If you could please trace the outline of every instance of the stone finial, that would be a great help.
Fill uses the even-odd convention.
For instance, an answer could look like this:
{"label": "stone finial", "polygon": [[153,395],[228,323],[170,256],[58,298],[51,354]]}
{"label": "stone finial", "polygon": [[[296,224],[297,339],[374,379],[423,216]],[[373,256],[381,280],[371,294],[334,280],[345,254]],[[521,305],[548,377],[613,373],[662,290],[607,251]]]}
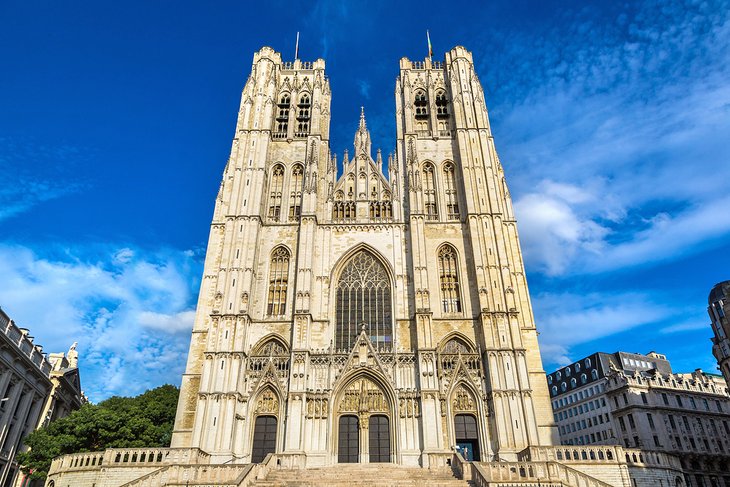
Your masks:
{"label": "stone finial", "polygon": [[357,131],[355,135],[354,143],[355,151],[356,156],[363,153],[370,155],[371,147],[371,143],[369,131],[367,129],[364,112],[364,107],[361,107],[360,123]]}

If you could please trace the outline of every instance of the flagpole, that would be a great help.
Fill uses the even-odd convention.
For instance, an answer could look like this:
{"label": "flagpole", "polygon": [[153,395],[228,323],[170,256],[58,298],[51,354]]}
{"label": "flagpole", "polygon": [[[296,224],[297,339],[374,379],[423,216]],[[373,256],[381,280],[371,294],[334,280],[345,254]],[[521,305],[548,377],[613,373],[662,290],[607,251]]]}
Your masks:
{"label": "flagpole", "polygon": [[430,61],[432,61],[433,51],[431,43],[429,31],[427,29],[427,33],[428,53],[428,57]]}
{"label": "flagpole", "polygon": [[295,60],[298,59],[299,40],[299,33],[298,31],[296,36],[295,55]]}

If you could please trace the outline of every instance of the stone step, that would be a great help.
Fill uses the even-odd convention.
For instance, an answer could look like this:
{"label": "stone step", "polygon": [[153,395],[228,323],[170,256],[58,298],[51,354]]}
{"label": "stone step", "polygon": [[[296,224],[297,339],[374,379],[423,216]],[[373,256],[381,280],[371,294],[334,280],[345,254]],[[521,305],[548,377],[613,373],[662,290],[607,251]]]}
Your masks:
{"label": "stone step", "polygon": [[467,487],[468,483],[454,477],[453,473],[449,468],[427,469],[416,467],[406,467],[390,464],[341,464],[331,467],[304,469],[275,469],[270,471],[266,478],[255,482],[255,487],[430,487]]}

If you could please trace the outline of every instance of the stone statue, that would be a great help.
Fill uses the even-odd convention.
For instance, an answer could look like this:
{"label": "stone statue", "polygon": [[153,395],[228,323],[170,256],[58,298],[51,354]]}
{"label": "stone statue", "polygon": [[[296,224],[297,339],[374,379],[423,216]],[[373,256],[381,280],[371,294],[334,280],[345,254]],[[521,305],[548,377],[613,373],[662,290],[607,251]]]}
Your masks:
{"label": "stone statue", "polygon": [[67,356],[70,368],[77,368],[78,366],[78,353],[76,349],[78,344],[77,342],[74,342],[69,349]]}

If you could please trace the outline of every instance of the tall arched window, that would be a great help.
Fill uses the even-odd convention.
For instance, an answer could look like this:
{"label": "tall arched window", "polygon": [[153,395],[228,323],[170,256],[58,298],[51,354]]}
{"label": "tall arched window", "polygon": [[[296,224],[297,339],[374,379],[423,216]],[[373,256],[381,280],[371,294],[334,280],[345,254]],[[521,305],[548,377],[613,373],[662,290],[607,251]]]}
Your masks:
{"label": "tall arched window", "polygon": [[343,270],[338,281],[336,293],[336,336],[335,345],[338,350],[348,349],[352,347],[364,324],[374,346],[379,349],[391,349],[392,342],[391,283],[385,267],[369,252],[361,250],[352,257]]}
{"label": "tall arched window", "polygon": [[287,249],[283,247],[277,247],[272,253],[269,274],[269,288],[267,314],[270,316],[279,316],[284,315],[286,311],[289,265],[290,255]]}
{"label": "tall arched window", "polygon": [[454,172],[454,165],[451,163],[447,163],[443,165],[444,186],[444,190],[446,201],[446,205],[447,219],[452,220],[458,220],[460,216],[459,211]]}
{"label": "tall arched window", "polygon": [[285,137],[287,133],[290,105],[290,96],[287,92],[281,95],[281,96],[277,105],[276,126],[276,132],[275,137],[281,138]]}
{"label": "tall arched window", "polygon": [[309,134],[310,120],[310,99],[309,94],[305,93],[300,98],[298,106],[297,117],[297,131],[296,135],[300,137],[305,136]]}
{"label": "tall arched window", "polygon": [[269,218],[275,221],[279,221],[280,217],[281,209],[284,174],[284,169],[282,165],[276,165],[271,172],[269,203],[269,209],[268,214]]}
{"label": "tall arched window", "polygon": [[423,167],[423,178],[424,200],[424,205],[426,217],[427,220],[437,220],[438,216],[434,168],[432,164],[426,163]]}
{"label": "tall arched window", "polygon": [[439,270],[442,304],[442,311],[445,313],[461,313],[461,308],[458,274],[458,265],[456,251],[449,245],[443,245],[438,253]]}
{"label": "tall arched window", "polygon": [[302,187],[303,185],[303,167],[299,164],[295,164],[292,170],[291,182],[290,186],[291,190],[290,194],[289,219],[291,221],[299,220],[301,213]]}

